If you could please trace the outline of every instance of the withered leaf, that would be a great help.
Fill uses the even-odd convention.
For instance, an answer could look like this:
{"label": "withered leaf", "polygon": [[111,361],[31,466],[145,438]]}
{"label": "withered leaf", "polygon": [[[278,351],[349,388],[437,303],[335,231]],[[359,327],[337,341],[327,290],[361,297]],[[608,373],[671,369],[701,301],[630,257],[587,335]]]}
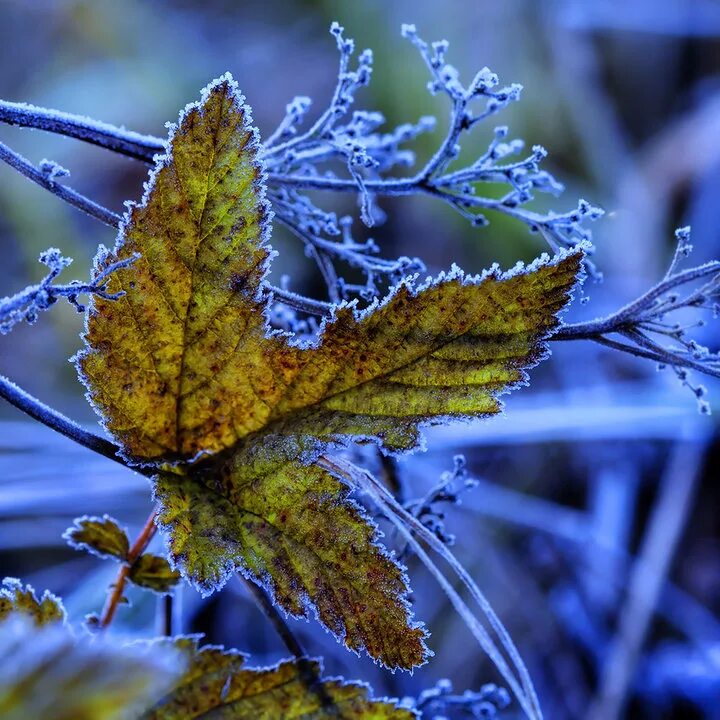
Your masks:
{"label": "withered leaf", "polygon": [[168,531],[171,557],[187,577],[204,591],[219,587],[233,570],[266,584],[282,607],[299,616],[312,611],[353,650],[363,649],[388,666],[408,668],[422,663],[427,655],[422,628],[413,624],[406,603],[407,587],[402,570],[379,549],[375,529],[348,497],[348,487],[314,464],[318,454],[339,443],[371,438],[390,451],[406,451],[418,445],[420,426],[450,418],[476,418],[500,412],[499,394],[527,381],[526,371],[547,354],[546,341],[577,282],[584,253],[579,248],[506,274],[495,267],[478,277],[465,276],[458,268],[429,282],[403,281],[383,302],[360,313],[353,305],[339,305],[312,344],[269,329],[265,316],[269,300],[262,287],[271,255],[266,240],[268,218],[256,135],[234,83],[226,76],[208,86],[199,103],[187,107],[170,136],[167,155],[159,160],[141,204],[130,208],[114,250],[100,258],[99,267],[138,254],[140,259],[112,274],[107,290],[127,293],[117,301],[94,298],[78,366],[96,407],[130,459],[157,466],[156,496],[160,502],[159,523]]}

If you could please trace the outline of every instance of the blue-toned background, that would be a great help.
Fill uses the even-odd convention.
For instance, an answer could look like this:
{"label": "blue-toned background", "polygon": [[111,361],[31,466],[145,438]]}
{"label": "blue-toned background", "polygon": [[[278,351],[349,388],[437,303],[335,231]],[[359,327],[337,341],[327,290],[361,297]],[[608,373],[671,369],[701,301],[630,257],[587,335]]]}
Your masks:
{"label": "blue-toned background", "polygon": [[[437,113],[441,126],[414,144],[422,160],[438,146],[447,102],[426,92],[427,72],[413,47],[399,35],[401,22],[413,22],[426,40],[449,39],[451,60],[467,78],[486,64],[506,83],[522,82],[524,96],[464,145],[464,159],[482,154],[496,124],[509,124],[512,134],[550,150],[546,164],[567,187],[563,197],[539,200],[537,207],[568,210],[583,196],[608,212],[593,228],[604,284],[587,286],[590,302],[570,315],[581,320],[615,309],[655,283],[666,270],[675,226],[692,224],[695,263],[720,257],[720,3],[716,0],[551,0],[243,1],[0,0],[0,98],[71,111],[158,136],[208,81],[229,69],[247,97],[262,134],[273,131],[293,95],[309,95],[322,111],[334,87],[338,54],[328,24],[338,19],[360,46],[375,50],[374,80],[357,98],[361,107],[382,110],[390,125]],[[506,418],[429,432],[427,454],[401,461],[408,497],[423,494],[462,451],[480,484],[448,513],[447,528],[458,537],[455,549],[510,629],[536,681],[548,719],[720,718],[720,531],[716,422],[698,414],[694,396],[669,373],[582,341],[555,346],[552,359],[533,373],[531,386],[511,396]],[[148,512],[147,481],[34,425],[9,407],[0,406],[0,576],[14,575],[64,596],[75,620],[100,607],[114,567],[63,547],[60,534],[78,514],[109,512],[136,531]],[[390,220],[371,232],[386,256],[420,255],[434,272],[456,262],[469,271],[532,259],[546,249],[522,224],[491,214],[489,228],[474,228],[446,207],[426,198],[399,198],[381,203]],[[112,244],[114,233],[4,167],[0,168],[0,295],[10,294],[43,276],[37,253],[52,245],[76,259],[67,277],[86,278],[98,243]],[[292,623],[310,653],[325,656],[328,672],[369,680],[378,694],[413,695],[442,677],[450,677],[459,691],[498,679],[421,565],[410,561],[416,611],[432,631],[433,662],[413,675],[390,674],[345,652],[314,623]],[[77,420],[95,422],[67,358],[78,349],[82,317],[60,304],[31,327],[20,326],[0,340],[0,371]],[[0,127],[0,139],[36,162],[47,156],[71,170],[72,186],[115,210],[141,194],[146,167],[89,145],[32,131]],[[192,589],[182,594],[184,628],[252,653],[256,665],[282,658],[284,649],[238,582],[222,593],[203,602]],[[323,284],[297,241],[277,231],[272,242],[280,253],[273,272],[291,274],[295,287],[321,297]],[[156,600],[135,590],[116,632],[152,631]],[[717,349],[718,322],[698,331],[697,338]],[[707,382],[711,407],[720,412],[720,383]]]}

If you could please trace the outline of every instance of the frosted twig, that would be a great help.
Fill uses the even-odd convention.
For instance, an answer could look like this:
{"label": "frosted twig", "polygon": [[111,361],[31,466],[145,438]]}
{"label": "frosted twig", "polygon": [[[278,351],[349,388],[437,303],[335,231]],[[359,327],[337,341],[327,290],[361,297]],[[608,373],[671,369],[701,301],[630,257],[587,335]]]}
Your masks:
{"label": "frosted twig", "polygon": [[[672,367],[682,382],[694,392],[699,401],[701,412],[709,412],[709,407],[703,399],[704,387],[689,385],[686,370],[695,370],[709,376],[720,377],[720,353],[712,352],[690,337],[691,330],[704,326],[705,320],[683,323],[677,320],[677,314],[682,311],[710,311],[713,317],[720,315],[720,261],[714,261],[684,270],[679,269],[682,259],[688,256],[691,250],[690,239],[690,228],[685,227],[676,231],[677,246],[669,267],[663,279],[638,298],[608,316],[587,322],[562,325],[553,336],[554,340],[591,339],[618,350],[655,361],[664,366]],[[620,335],[626,342],[615,339],[611,335]]]}
{"label": "frosted twig", "polygon": [[44,161],[45,167],[37,167],[21,155],[12,150],[0,141],[0,159],[29,179],[48,190],[70,204],[107,224],[113,225],[120,220],[120,216],[105,208],[57,181],[57,177],[67,175],[67,171],[61,174],[51,171],[58,166]]}
{"label": "frosted twig", "polygon": [[65,284],[53,284],[55,280],[65,267],[72,263],[72,259],[63,256],[57,248],[50,248],[39,255],[39,261],[49,267],[49,272],[39,284],[29,286],[22,291],[12,296],[0,298],[0,334],[8,334],[16,324],[23,321],[31,324],[35,322],[40,312],[49,308],[61,298],[65,298],[80,312],[84,312],[86,307],[77,300],[80,295],[93,295],[111,300],[119,299],[124,293],[120,292],[112,293],[107,291],[107,283],[112,273],[133,263],[140,256],[135,254],[129,258],[112,263],[88,283],[75,281]]}
{"label": "frosted twig", "polygon": [[[508,138],[508,128],[499,125],[487,150],[466,167],[451,170],[464,135],[520,97],[520,87],[516,84],[500,88],[497,77],[485,67],[466,86],[461,83],[456,69],[445,61],[448,45],[444,42],[428,44],[421,40],[413,26],[403,26],[403,33],[414,44],[431,73],[430,92],[446,94],[452,104],[448,128],[442,142],[425,165],[409,178],[392,174],[394,169],[414,166],[415,155],[406,145],[436,126],[431,116],[381,132],[385,117],[375,111],[351,110],[358,90],[370,83],[373,58],[371,50],[360,52],[356,67],[350,68],[355,43],[343,36],[343,28],[336,23],[330,27],[340,54],[338,80],[329,105],[304,133],[299,130],[310,109],[310,98],[298,97],[288,104],[286,114],[276,130],[270,134],[261,153],[277,218],[306,227],[324,213],[308,198],[298,193],[303,190],[357,194],[364,223],[371,226],[383,218],[375,204],[375,198],[423,194],[447,203],[476,227],[488,224],[483,211],[495,211],[518,220],[543,237],[554,251],[590,238],[584,223],[600,216],[602,211],[581,200],[575,209],[562,213],[541,213],[527,209],[534,192],[561,193],[563,186],[539,166],[546,153],[539,145],[517,160],[524,147],[522,140]],[[164,139],[132,132],[84,117],[18,103],[0,102],[0,122],[67,135],[149,163],[166,148]],[[362,286],[344,285],[345,293],[377,297],[383,292],[374,280],[382,275],[371,247],[358,244],[353,257],[366,273],[367,283]],[[509,191],[499,199],[477,193],[481,183],[505,183]],[[64,188],[65,195],[90,214],[97,210],[82,203],[82,198]],[[313,237],[336,234],[326,228]],[[479,112],[471,108],[479,101],[485,101]],[[323,263],[326,272],[333,263],[332,257]],[[342,274],[334,269],[329,274],[342,279]]]}

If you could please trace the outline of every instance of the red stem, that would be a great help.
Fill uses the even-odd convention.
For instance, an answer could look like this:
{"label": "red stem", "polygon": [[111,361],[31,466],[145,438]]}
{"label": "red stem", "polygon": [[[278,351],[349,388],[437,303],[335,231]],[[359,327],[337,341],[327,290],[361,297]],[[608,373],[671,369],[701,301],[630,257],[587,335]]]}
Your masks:
{"label": "red stem", "polygon": [[101,628],[107,628],[113,620],[122,597],[126,582],[132,567],[145,550],[154,536],[157,530],[155,519],[158,510],[153,510],[142,529],[129,550],[126,560],[121,566],[106,603],[99,623]]}

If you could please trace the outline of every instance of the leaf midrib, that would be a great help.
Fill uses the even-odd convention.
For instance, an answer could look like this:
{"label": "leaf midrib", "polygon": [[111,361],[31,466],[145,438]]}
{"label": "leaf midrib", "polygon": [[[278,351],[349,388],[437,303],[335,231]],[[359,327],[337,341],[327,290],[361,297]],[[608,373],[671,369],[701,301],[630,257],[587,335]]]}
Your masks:
{"label": "leaf midrib", "polygon": [[[394,373],[410,367],[418,361],[447,346],[468,334],[475,325],[471,324],[465,331],[452,336],[447,340],[440,343],[428,351],[420,354],[408,361],[349,387],[324,396],[311,403],[294,409],[286,414],[272,415],[270,421],[254,432],[264,432],[272,425],[276,423],[292,422],[294,417],[310,410],[322,409],[324,403],[343,394],[355,391],[368,384],[385,380]],[[527,330],[511,333],[497,333],[491,337],[497,337],[502,335],[514,337],[526,333],[531,339],[531,352],[518,356],[502,358],[503,361],[521,358],[533,358],[535,350],[543,350],[539,345],[546,341],[559,321],[555,311],[552,315],[553,322],[545,330]],[[524,364],[517,369],[524,373],[532,364],[532,359],[528,364]],[[300,372],[285,389],[286,393],[299,378]],[[329,385],[333,382],[338,372],[342,369],[342,365],[338,364],[335,375]],[[499,307],[493,297],[487,299]],[[489,279],[485,279],[478,287],[482,286]],[[238,442],[244,441],[245,437],[238,438]],[[548,303],[544,303],[539,309],[546,307]],[[416,321],[410,329],[417,327]],[[491,385],[491,383],[484,383],[481,385]],[[448,386],[432,386],[442,388]],[[502,282],[501,279],[494,282]],[[305,369],[307,362],[303,367]]]}
{"label": "leaf midrib", "polygon": [[[195,224],[197,241],[192,264],[190,268],[190,293],[187,299],[183,321],[182,338],[182,346],[178,379],[179,384],[178,393],[175,399],[175,449],[181,450],[180,442],[182,429],[180,421],[181,415],[181,397],[180,388],[185,372],[187,354],[186,340],[188,332],[188,324],[190,304],[194,295],[197,260],[198,254],[202,245],[207,239],[209,235],[202,235],[201,231],[203,220],[205,215],[210,188],[210,178],[217,159],[217,145],[221,120],[227,95],[225,88],[218,104],[219,109],[213,128],[212,157],[207,170],[206,190],[203,200],[200,216]],[[179,180],[180,173],[177,165],[173,159],[173,169],[187,202],[189,214],[192,220],[191,203],[183,184]]]}

